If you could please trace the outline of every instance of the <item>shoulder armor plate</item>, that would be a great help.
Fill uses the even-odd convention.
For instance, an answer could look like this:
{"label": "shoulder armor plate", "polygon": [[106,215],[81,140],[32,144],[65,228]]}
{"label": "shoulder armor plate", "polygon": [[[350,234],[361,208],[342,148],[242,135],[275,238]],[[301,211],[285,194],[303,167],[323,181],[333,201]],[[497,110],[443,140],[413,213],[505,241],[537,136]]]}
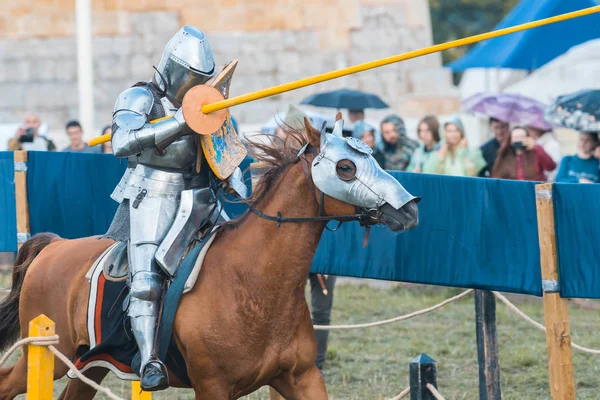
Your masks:
{"label": "shoulder armor plate", "polygon": [[122,92],[117,99],[115,104],[113,116],[113,121],[118,127],[130,130],[136,130],[141,128],[147,121],[147,116],[150,112],[154,103],[154,98],[151,92],[146,87],[131,87]]}
{"label": "shoulder armor plate", "polygon": [[146,116],[150,111],[154,103],[154,98],[151,92],[146,87],[140,86],[142,87],[131,87],[122,92],[117,99],[114,108],[114,112],[115,114],[120,111],[129,111]]}

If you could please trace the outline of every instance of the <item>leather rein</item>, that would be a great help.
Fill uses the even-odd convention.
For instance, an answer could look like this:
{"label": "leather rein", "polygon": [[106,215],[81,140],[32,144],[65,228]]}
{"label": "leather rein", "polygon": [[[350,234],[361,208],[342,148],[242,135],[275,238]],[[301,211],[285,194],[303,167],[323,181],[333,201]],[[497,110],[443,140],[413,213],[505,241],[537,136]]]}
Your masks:
{"label": "leather rein", "polygon": [[310,162],[305,156],[306,152],[310,150],[315,157],[318,155],[316,148],[309,143],[298,154],[298,158],[295,162],[301,162],[304,175],[309,188],[315,195],[319,208],[319,215],[310,217],[285,217],[279,211],[276,216],[267,214],[257,209],[252,205],[247,203],[249,210],[261,218],[271,221],[276,222],[278,228],[283,223],[298,223],[320,221],[324,222],[335,221],[340,222],[335,228],[331,229],[325,225],[325,228],[331,231],[337,231],[343,222],[358,221],[360,225],[366,227],[365,238],[368,237],[368,229],[372,225],[379,223],[379,218],[381,214],[378,209],[369,211],[375,211],[375,217],[368,211],[357,212],[356,214],[336,216],[327,216],[324,209],[325,195],[321,190],[319,197],[310,173]]}

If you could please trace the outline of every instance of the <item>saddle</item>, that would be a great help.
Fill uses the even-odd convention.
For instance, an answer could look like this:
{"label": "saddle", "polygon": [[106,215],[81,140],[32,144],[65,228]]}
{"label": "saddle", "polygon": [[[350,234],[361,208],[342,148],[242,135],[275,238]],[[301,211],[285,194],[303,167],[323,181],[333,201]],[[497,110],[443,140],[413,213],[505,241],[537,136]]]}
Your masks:
{"label": "saddle", "polygon": [[[126,304],[129,289],[126,280],[128,275],[127,264],[127,247],[125,243],[117,242],[110,246],[95,262],[86,275],[90,283],[90,294],[88,304],[87,322],[90,348],[76,360],[75,365],[82,372],[95,367],[109,369],[123,380],[140,380],[136,373],[140,367],[134,365],[136,361],[137,346],[127,323]],[[178,269],[176,276],[172,279],[163,299],[163,310],[160,321],[158,341],[159,357],[173,374],[184,384],[189,384],[185,362],[172,336],[173,323],[181,296],[192,289],[199,275],[205,256],[217,235],[218,226],[191,246]],[[70,373],[66,374],[71,378],[76,377]]]}
{"label": "saddle", "polygon": [[[123,242],[117,242],[108,249],[102,264],[103,273],[105,278],[110,281],[117,282],[126,280],[128,273],[128,262],[127,243]],[[102,257],[100,259],[102,262]]]}
{"label": "saddle", "polygon": [[[126,282],[129,274],[128,261],[127,243],[121,242],[116,242],[108,248],[105,251],[93,264],[86,275],[86,277],[90,282],[94,272],[101,268],[104,279],[111,282]],[[193,287],[201,270],[204,258],[216,236],[213,234],[209,234],[209,237],[204,245],[195,262],[194,266],[185,283],[183,294],[189,292]],[[194,242],[191,242],[184,253],[182,260],[186,258],[189,253],[193,248]],[[218,226],[213,229],[217,231]]]}

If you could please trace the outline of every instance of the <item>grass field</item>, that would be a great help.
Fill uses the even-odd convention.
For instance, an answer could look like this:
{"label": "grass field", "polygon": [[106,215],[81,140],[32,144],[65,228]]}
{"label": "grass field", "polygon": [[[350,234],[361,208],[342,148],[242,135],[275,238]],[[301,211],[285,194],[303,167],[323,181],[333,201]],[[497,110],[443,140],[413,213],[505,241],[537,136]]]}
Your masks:
{"label": "grass field", "polygon": [[[331,334],[329,356],[326,368],[328,391],[331,399],[389,399],[408,386],[408,367],[410,360],[423,351],[437,360],[439,389],[446,399],[478,399],[478,380],[473,297],[469,296],[433,313],[396,324],[362,330],[336,331]],[[502,303],[498,303],[498,330],[503,400],[550,399],[549,393],[545,336],[506,308]],[[365,285],[346,284],[336,287],[333,318],[335,324],[367,322],[388,318],[430,306],[461,291],[460,290],[414,285],[404,285],[387,289],[375,288]],[[574,358],[577,399],[597,399],[600,386],[600,357],[575,352]],[[597,333],[600,322],[600,313],[571,304],[570,309],[573,341],[587,347],[600,348],[600,337]],[[522,296],[509,296],[518,306],[537,321],[543,322],[543,307],[540,299]],[[129,397],[130,385],[110,376],[102,383],[124,398]],[[189,390],[172,390],[153,395],[155,399],[190,399],[194,397]],[[264,388],[245,399],[268,399],[268,391]],[[56,397],[64,384],[64,379],[56,384]]]}

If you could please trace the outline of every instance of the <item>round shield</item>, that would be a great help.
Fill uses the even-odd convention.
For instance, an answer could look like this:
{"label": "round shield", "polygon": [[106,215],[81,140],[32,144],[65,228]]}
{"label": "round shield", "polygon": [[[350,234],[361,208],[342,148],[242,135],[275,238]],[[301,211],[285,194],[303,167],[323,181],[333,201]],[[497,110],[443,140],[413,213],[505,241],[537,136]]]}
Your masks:
{"label": "round shield", "polygon": [[227,115],[227,108],[207,114],[202,112],[202,106],[224,100],[224,96],[216,88],[205,85],[197,85],[189,90],[184,97],[182,106],[184,118],[188,126],[197,133],[203,135],[208,135],[214,133],[222,127]]}

